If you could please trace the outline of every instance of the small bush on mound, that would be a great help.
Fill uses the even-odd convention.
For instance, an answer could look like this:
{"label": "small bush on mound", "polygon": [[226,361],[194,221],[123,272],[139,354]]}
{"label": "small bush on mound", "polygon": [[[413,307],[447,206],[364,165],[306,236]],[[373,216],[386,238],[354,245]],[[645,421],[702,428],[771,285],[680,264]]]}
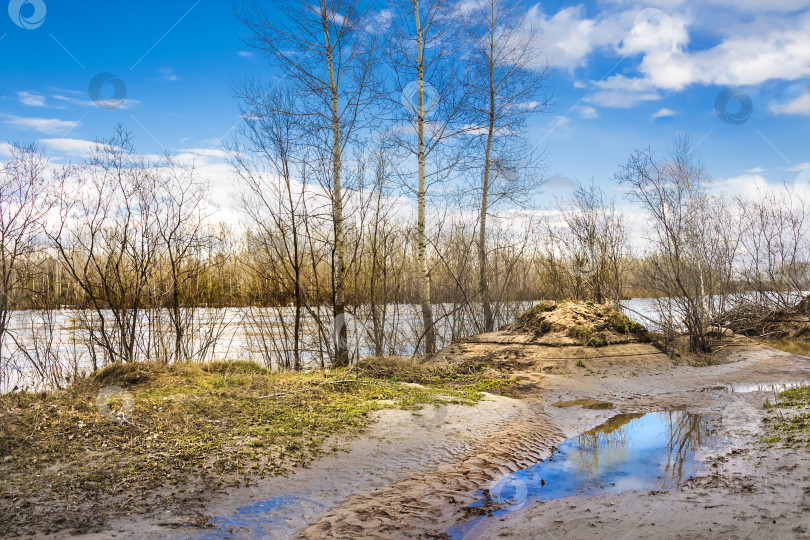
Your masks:
{"label": "small bush on mound", "polygon": [[591,332],[590,330],[580,325],[572,326],[568,331],[568,336],[574,339],[585,342],[590,338]]}
{"label": "small bush on mound", "polygon": [[515,323],[508,328],[512,330],[532,331],[536,334],[544,334],[549,332],[553,329],[551,323],[547,321],[544,314],[552,312],[557,308],[557,304],[550,301],[543,301],[531,307],[519,315]]}

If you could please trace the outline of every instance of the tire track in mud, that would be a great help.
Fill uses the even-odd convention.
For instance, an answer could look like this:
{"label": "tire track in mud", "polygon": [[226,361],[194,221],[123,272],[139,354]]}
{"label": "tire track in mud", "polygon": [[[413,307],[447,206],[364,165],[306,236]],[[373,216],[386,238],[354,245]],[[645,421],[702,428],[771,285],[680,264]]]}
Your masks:
{"label": "tire track in mud", "polygon": [[409,477],[373,492],[351,497],[343,504],[297,533],[294,537],[307,539],[324,538],[354,538],[361,537],[384,538],[418,538],[433,537],[451,527],[464,515],[463,508],[474,501],[472,495],[474,491],[487,488],[504,476],[534,464],[547,457],[556,445],[566,439],[564,433],[543,413],[535,407],[527,409],[526,414],[504,424],[500,429],[488,436],[475,448],[458,460]]}

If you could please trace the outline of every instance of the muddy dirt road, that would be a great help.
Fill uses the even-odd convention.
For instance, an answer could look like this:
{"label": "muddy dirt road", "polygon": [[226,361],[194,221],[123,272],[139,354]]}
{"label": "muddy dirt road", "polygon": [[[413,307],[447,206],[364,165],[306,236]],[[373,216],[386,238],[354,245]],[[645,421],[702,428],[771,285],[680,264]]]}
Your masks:
{"label": "muddy dirt road", "polygon": [[[114,520],[100,537],[191,538],[445,538],[452,536],[467,538],[810,538],[810,451],[772,448],[760,441],[765,432],[763,403],[774,394],[767,384],[810,381],[810,359],[747,343],[730,344],[720,364],[696,368],[672,360],[648,344],[625,344],[596,349],[542,346],[505,341],[503,336],[482,336],[442,352],[446,356],[473,355],[510,368],[523,383],[524,399],[490,396],[474,407],[450,406],[419,411],[385,411],[366,434],[351,442],[351,450],[327,456],[310,467],[287,476],[258,481],[253,487],[216,494],[202,515],[174,511],[142,521]],[[481,496],[481,490],[491,490],[511,474],[548,458],[558,445],[623,413],[641,417],[642,412],[683,411],[701,415],[711,433],[711,443],[696,445],[688,478],[673,489],[573,496],[543,501],[518,496],[500,504],[494,517],[486,517],[491,508],[471,507]],[[583,408],[578,400],[603,401],[614,408]],[[200,523],[207,518],[209,527],[189,527]]]}

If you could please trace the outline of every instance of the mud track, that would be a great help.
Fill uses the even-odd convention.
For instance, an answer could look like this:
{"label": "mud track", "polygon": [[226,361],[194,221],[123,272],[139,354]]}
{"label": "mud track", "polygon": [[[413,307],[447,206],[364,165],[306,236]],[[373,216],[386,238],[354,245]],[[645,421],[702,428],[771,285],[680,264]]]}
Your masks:
{"label": "mud track", "polygon": [[[511,371],[533,390],[521,400],[491,395],[474,407],[455,405],[418,412],[385,410],[366,434],[350,443],[350,450],[329,456],[288,476],[255,481],[252,486],[214,495],[201,514],[210,521],[208,528],[185,528],[201,516],[181,512],[132,522],[122,519],[111,523],[110,533],[155,538],[446,538],[445,531],[469,517],[475,490],[487,489],[504,476],[548,457],[558,443],[600,424],[616,414],[682,410],[709,415],[722,445],[704,451],[705,469],[683,485],[665,493],[645,492],[560,499],[528,506],[507,517],[489,520],[467,537],[564,538],[604,537],[729,538],[802,538],[810,528],[810,451],[770,448],[762,443],[765,392],[739,394],[727,391],[728,385],[810,381],[810,360],[742,340],[729,345],[717,365],[694,367],[670,358],[648,344],[625,344],[596,349],[538,346],[500,335],[486,336],[445,349],[436,357],[445,360],[476,357]],[[613,410],[553,406],[555,402],[595,400],[613,403]],[[245,511],[245,504],[291,498],[291,503]]]}

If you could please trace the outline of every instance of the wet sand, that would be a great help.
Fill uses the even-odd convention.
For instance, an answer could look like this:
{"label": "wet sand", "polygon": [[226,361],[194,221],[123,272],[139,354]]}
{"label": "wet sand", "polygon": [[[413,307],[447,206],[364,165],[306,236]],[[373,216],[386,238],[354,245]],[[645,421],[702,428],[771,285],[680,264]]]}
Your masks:
{"label": "wet sand", "polygon": [[[744,342],[728,348],[719,365],[692,368],[646,344],[625,344],[600,349],[564,348],[481,340],[443,351],[444,356],[481,355],[496,363],[508,364],[531,390],[523,400],[490,395],[475,407],[451,406],[420,411],[384,411],[366,434],[350,442],[351,449],[324,457],[309,467],[285,476],[256,481],[252,486],[209,495],[199,508],[171,508],[161,515],[111,519],[109,530],[86,538],[132,537],[145,538],[444,538],[447,530],[470,519],[475,491],[489,488],[509,474],[547,458],[560,443],[602,423],[617,414],[681,410],[709,416],[719,445],[698,451],[704,467],[682,485],[668,491],[636,491],[587,497],[571,497],[522,505],[513,512],[479,522],[464,538],[715,538],[800,538],[810,536],[810,451],[770,448],[759,440],[764,434],[764,402],[773,392],[728,392],[729,385],[751,385],[810,380],[810,359]],[[588,399],[611,402],[614,409],[587,409],[579,406],[557,407],[553,403]],[[209,527],[188,527],[207,521]],[[575,367],[580,358],[586,367]]]}

